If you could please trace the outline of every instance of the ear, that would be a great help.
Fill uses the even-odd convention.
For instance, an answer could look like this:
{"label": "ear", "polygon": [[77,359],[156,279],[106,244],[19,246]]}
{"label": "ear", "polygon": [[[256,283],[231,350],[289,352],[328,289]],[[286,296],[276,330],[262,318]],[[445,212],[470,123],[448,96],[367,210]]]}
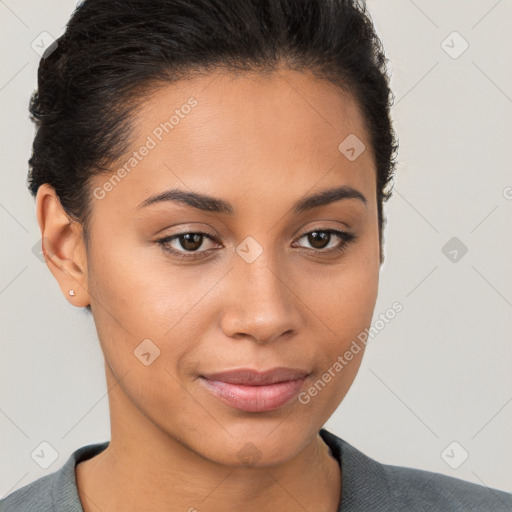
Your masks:
{"label": "ear", "polygon": [[[45,259],[50,270],[57,281],[63,294],[72,305],[79,307],[86,307],[90,303],[87,274],[87,258],[81,224],[70,219],[63,208],[54,188],[45,183],[39,187],[36,198],[36,214],[42,237],[42,249]],[[74,295],[69,294],[70,290],[75,291]]]}

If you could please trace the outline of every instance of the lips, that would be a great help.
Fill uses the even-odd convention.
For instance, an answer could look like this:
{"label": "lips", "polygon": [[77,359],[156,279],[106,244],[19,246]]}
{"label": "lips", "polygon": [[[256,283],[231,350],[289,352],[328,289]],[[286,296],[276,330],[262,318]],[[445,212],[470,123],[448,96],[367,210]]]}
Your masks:
{"label": "lips", "polygon": [[209,380],[224,382],[230,384],[236,384],[250,386],[259,386],[272,384],[304,378],[308,375],[308,372],[302,370],[280,367],[263,371],[259,371],[248,369],[236,369],[218,373],[206,374],[202,375]]}
{"label": "lips", "polygon": [[280,367],[264,371],[258,371],[250,369],[237,369],[221,372],[202,375],[199,380],[208,391],[225,403],[237,409],[249,412],[263,412],[278,409],[292,400],[299,392],[309,374],[304,370]]}

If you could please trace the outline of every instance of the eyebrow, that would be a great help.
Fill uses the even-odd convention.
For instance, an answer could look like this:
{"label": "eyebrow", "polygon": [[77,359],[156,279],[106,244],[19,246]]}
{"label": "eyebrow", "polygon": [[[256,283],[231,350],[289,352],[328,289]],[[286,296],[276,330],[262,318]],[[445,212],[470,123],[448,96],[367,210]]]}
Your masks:
{"label": "eyebrow", "polygon": [[[189,206],[207,212],[219,213],[231,215],[235,210],[232,204],[224,200],[207,195],[194,192],[190,192],[178,189],[172,189],[150,197],[143,201],[137,208],[142,208],[159,202],[170,201]],[[327,205],[337,201],[348,199],[357,199],[363,202],[366,207],[367,201],[364,195],[356,189],[347,185],[334,188],[328,189],[306,197],[299,200],[292,206],[293,213],[301,213],[312,209],[318,207]]]}

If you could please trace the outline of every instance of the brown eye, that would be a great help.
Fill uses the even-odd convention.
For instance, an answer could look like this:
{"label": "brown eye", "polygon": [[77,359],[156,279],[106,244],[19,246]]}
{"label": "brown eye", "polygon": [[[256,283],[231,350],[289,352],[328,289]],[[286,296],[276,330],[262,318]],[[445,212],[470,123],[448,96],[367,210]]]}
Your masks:
{"label": "brown eye", "polygon": [[195,251],[201,247],[202,243],[204,238],[202,234],[198,233],[185,233],[187,234],[179,235],[177,238],[182,248],[188,251]]}
{"label": "brown eye", "polygon": [[204,249],[205,240],[213,242],[217,241],[211,234],[200,232],[185,232],[169,236],[156,241],[157,244],[160,245],[163,251],[177,256],[182,259],[190,258],[192,259],[204,256],[211,252],[212,248],[208,248]]}
{"label": "brown eye", "polygon": [[324,232],[320,231],[314,231],[305,236],[309,237],[308,238],[308,242],[316,249],[324,249],[332,237],[331,233]]}
{"label": "brown eye", "polygon": [[[309,244],[311,249],[320,252],[329,253],[332,251],[342,251],[348,244],[356,239],[356,235],[343,231],[331,229],[319,229],[303,234],[299,239],[299,241],[303,239]],[[331,244],[332,240],[335,243]],[[303,247],[300,244],[299,247]]]}

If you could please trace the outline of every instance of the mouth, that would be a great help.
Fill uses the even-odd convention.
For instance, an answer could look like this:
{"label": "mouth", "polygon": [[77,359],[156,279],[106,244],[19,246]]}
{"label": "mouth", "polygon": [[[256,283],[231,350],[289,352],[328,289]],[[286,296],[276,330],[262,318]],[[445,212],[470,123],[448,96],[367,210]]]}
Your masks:
{"label": "mouth", "polygon": [[199,380],[207,390],[223,402],[237,409],[249,412],[263,412],[277,409],[288,403],[298,394],[309,374],[307,371],[281,367],[263,371],[259,371],[248,369],[236,369],[217,373],[201,375]]}

